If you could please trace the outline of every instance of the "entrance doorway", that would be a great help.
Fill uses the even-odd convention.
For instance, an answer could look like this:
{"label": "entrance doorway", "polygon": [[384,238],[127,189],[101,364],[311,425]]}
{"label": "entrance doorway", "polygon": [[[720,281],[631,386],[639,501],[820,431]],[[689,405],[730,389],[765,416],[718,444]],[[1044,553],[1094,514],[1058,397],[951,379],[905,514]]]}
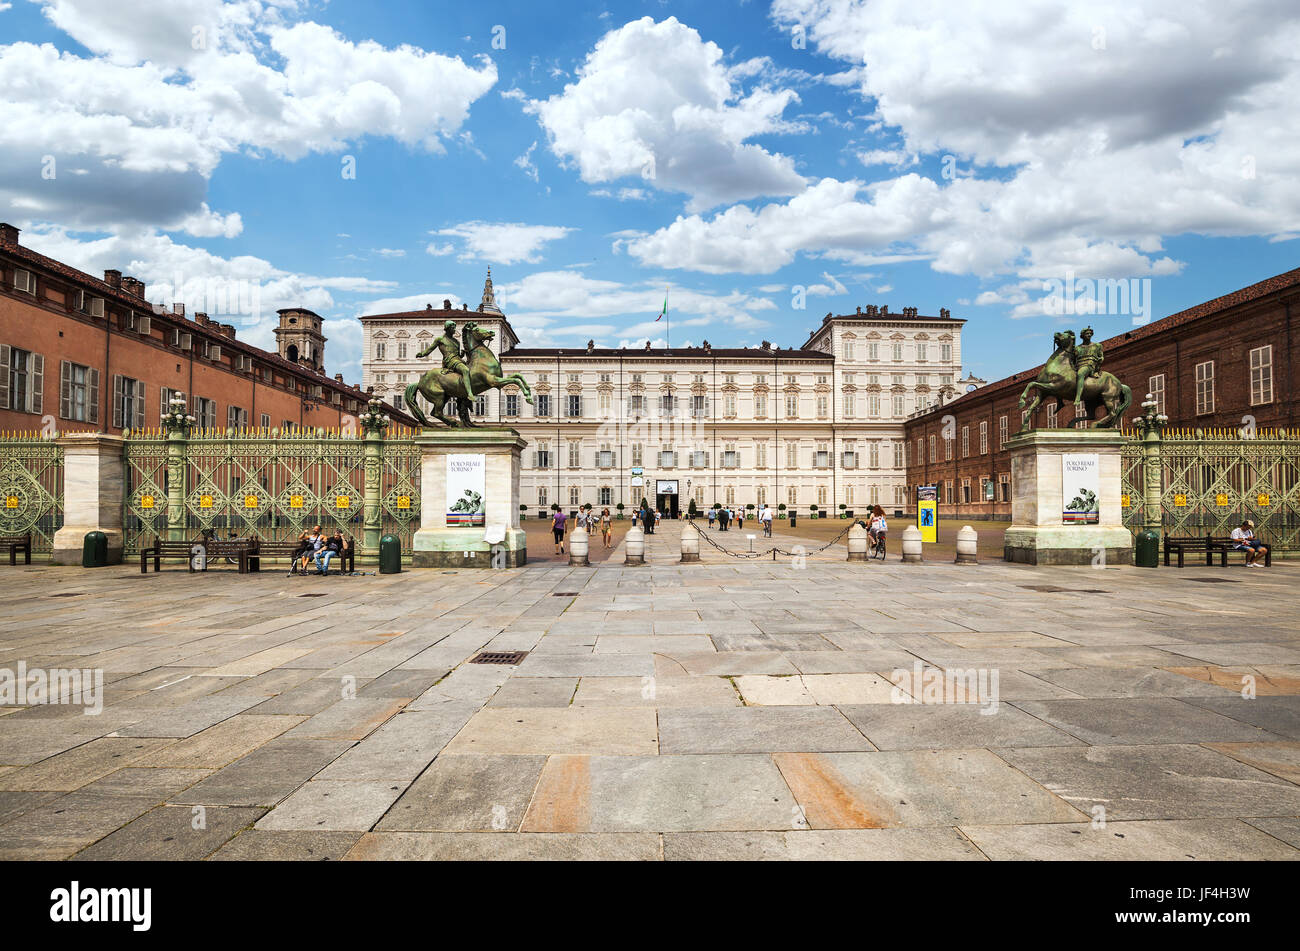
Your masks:
{"label": "entrance doorway", "polygon": [[678,497],[678,480],[656,480],[656,509],[664,513],[665,518],[679,518]]}

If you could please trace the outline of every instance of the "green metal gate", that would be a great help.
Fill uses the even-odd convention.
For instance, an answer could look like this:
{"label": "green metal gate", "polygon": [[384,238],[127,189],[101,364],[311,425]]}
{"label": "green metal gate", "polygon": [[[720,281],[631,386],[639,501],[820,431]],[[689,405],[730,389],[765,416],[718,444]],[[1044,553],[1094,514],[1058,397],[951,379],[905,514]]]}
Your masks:
{"label": "green metal gate", "polygon": [[37,434],[17,434],[9,433],[0,438],[0,536],[32,534],[32,552],[52,552],[54,534],[63,524],[64,476],[63,449],[50,439]]}

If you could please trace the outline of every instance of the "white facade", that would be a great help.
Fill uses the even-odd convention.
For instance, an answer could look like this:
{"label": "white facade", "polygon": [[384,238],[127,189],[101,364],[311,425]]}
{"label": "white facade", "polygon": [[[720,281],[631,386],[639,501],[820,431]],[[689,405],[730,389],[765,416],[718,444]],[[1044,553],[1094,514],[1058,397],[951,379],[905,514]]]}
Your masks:
{"label": "white facade", "polygon": [[[442,332],[445,320],[472,320],[497,332],[491,345],[506,372],[520,372],[533,388],[533,406],[513,387],[483,395],[477,420],[518,430],[528,443],[523,455],[521,501],[531,516],[557,502],[567,510],[584,504],[632,507],[642,499],[684,512],[692,498],[700,510],[712,504],[785,506],[806,517],[813,509],[835,516],[844,508],[860,513],[877,502],[890,511],[904,507],[907,452],[902,423],[914,411],[957,393],[961,374],[960,319],[920,317],[910,308],[897,315],[877,310],[826,318],[801,348],[693,349],[520,348],[506,318],[494,306],[489,285],[479,311],[443,309],[364,317],[364,385],[385,401],[399,405],[405,386],[431,365],[431,359],[415,360],[415,353]],[[674,498],[657,489],[675,489]]]}

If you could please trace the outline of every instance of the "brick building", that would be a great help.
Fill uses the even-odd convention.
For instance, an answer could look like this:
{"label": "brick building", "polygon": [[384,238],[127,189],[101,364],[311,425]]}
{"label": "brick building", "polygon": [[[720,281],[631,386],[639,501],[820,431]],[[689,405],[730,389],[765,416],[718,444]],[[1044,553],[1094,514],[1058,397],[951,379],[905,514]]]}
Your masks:
{"label": "brick building", "polygon": [[[100,431],[119,435],[126,428],[157,427],[164,408],[176,392],[186,396],[190,411],[204,428],[269,428],[284,429],[340,427],[364,408],[368,396],[362,389],[325,374],[321,316],[301,308],[281,310],[276,335],[280,353],[272,353],[237,340],[234,327],[199,313],[188,319],[181,303],[168,310],[146,301],[144,283],[112,269],[101,280],[20,245],[18,228],[0,223],[0,431]],[[403,411],[391,409],[395,423],[414,424]]]}
{"label": "brick building", "polygon": [[[1126,426],[1140,413],[1140,404],[1150,392],[1173,426],[1208,428],[1277,427],[1294,432],[1297,416],[1297,368],[1293,342],[1300,303],[1300,269],[1295,269],[1105,340],[1103,366],[1133,390],[1132,406],[1124,413]],[[1011,507],[1010,454],[1001,447],[1020,427],[1019,398],[1026,384],[1036,378],[1043,364],[976,389],[944,405],[914,415],[905,422],[908,504],[913,510],[916,485],[938,485],[941,515],[975,519],[1010,519]],[[1074,405],[1067,401],[1057,415],[1054,399],[1038,408],[1036,427],[1069,426]]]}

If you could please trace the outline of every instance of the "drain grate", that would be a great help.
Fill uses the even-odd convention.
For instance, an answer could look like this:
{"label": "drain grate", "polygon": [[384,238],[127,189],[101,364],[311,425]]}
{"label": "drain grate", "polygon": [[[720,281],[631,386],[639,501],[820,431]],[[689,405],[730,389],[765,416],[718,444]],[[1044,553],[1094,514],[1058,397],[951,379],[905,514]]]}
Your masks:
{"label": "drain grate", "polygon": [[1091,589],[1069,588],[1053,585],[1019,585],[1023,589],[1031,590],[1044,593],[1064,593],[1087,594],[1106,594],[1110,592],[1098,589]]}
{"label": "drain grate", "polygon": [[516,665],[522,661],[528,652],[524,651],[511,651],[509,652],[481,652],[468,662],[474,664],[485,664]]}
{"label": "drain grate", "polygon": [[551,596],[560,597],[575,597],[579,595],[579,592],[554,592]]}

